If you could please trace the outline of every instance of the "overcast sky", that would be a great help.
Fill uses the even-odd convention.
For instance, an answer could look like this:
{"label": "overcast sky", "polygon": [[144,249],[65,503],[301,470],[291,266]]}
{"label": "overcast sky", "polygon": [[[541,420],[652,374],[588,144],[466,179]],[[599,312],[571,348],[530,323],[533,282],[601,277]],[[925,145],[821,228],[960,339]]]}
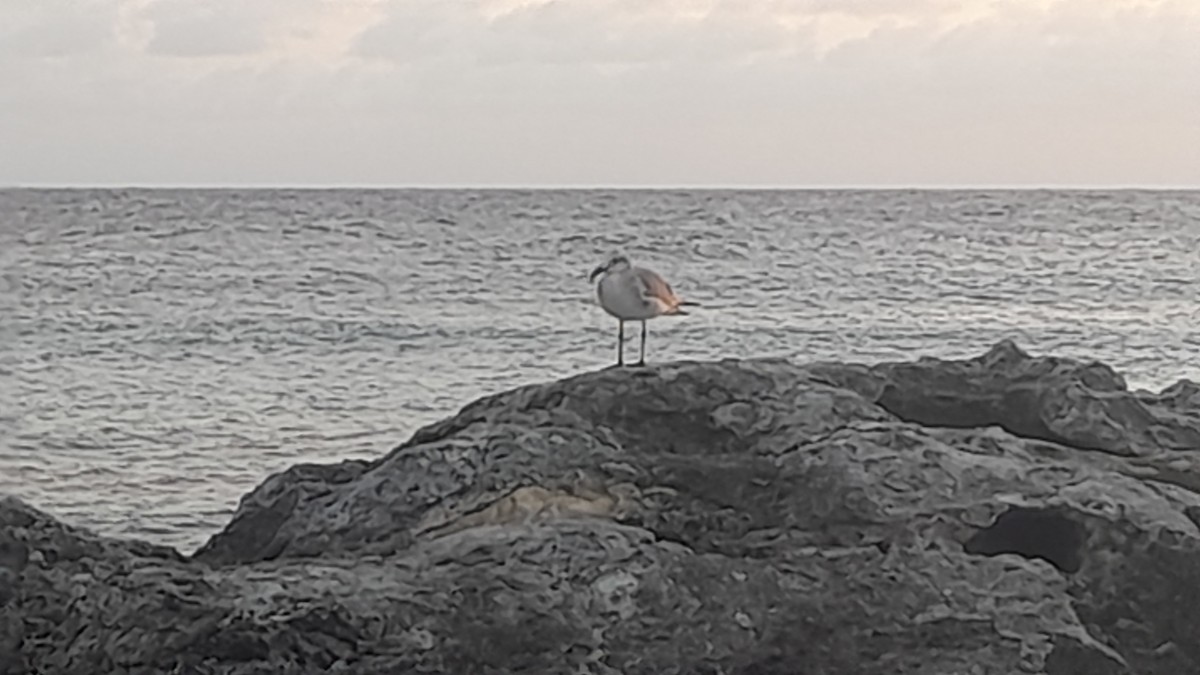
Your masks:
{"label": "overcast sky", "polygon": [[843,186],[1048,185],[1200,187],[1200,0],[0,0],[0,184],[339,185],[702,185]]}

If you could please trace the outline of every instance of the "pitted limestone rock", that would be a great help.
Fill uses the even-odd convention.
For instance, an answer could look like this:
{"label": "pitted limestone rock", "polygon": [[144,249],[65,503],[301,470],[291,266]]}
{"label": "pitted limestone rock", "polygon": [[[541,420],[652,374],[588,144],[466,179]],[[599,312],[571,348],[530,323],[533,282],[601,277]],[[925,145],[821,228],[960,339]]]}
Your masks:
{"label": "pitted limestone rock", "polygon": [[243,499],[231,523],[190,559],[149,544],[105,538],[71,528],[15,500],[0,500],[0,572],[20,568],[0,582],[0,652],[10,673],[437,673],[743,673],[1153,675],[1200,672],[1200,527],[1199,461],[1200,399],[1188,382],[1156,395],[1127,392],[1119,376],[1104,366],[1028,355],[1003,343],[979,359],[871,366],[756,360],[669,364],[642,369],[609,369],[479,399],[375,461],[298,466],[271,477]]}

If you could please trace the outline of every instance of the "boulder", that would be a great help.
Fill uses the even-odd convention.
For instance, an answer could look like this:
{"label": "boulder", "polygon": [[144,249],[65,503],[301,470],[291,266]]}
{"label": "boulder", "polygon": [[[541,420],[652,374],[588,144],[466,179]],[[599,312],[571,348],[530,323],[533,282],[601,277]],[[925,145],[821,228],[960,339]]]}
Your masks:
{"label": "boulder", "polygon": [[753,359],[604,370],[490,396],[427,428],[376,461],[297,466],[273,476],[243,498],[230,524],[190,557],[148,543],[111,539],[70,527],[14,499],[0,500],[0,673],[183,673],[705,673],[1175,675],[1200,670],[1200,389],[1185,381],[1159,393],[1129,392],[1120,376],[1104,365],[1029,355],[1006,341],[977,359],[868,365]]}

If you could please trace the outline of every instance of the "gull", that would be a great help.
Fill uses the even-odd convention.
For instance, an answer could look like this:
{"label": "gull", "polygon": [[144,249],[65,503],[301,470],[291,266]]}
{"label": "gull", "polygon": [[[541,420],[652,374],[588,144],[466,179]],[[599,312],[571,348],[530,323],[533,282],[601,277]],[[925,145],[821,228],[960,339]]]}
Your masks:
{"label": "gull", "polygon": [[699,303],[683,301],[672,289],[666,280],[654,271],[645,268],[632,266],[628,258],[621,254],[616,254],[592,271],[589,277],[590,282],[600,277],[597,292],[600,305],[609,314],[619,320],[617,366],[623,366],[624,325],[626,321],[641,321],[641,342],[638,362],[634,365],[641,366],[645,365],[646,321],[659,316],[688,314],[680,307],[697,305]]}

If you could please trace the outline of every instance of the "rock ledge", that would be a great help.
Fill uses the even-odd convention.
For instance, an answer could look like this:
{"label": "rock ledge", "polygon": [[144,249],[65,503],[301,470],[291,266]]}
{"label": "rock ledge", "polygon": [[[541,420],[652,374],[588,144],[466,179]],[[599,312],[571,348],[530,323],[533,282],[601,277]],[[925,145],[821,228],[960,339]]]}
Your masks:
{"label": "rock ledge", "polygon": [[13,498],[0,499],[0,675],[131,673],[708,673],[1174,675],[1200,671],[1200,388],[1186,380],[1160,393],[1130,392],[1119,375],[1103,364],[1029,355],[1005,341],[977,359],[865,365],[749,359],[599,371],[490,396],[427,428],[377,461],[297,466],[271,477],[244,498],[230,524],[190,557],[146,543],[107,538],[69,527]]}

